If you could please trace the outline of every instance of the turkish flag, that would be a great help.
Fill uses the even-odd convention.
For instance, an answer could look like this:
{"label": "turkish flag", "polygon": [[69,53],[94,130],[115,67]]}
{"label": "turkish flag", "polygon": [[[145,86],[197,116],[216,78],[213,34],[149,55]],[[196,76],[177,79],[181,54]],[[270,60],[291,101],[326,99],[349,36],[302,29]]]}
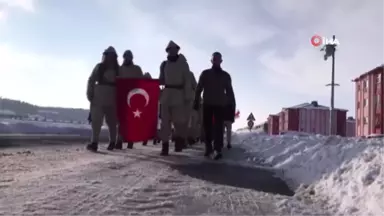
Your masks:
{"label": "turkish flag", "polygon": [[125,142],[131,142],[146,141],[154,138],[157,132],[158,116],[158,106],[160,91],[159,84],[159,80],[153,79],[136,79],[118,78],[116,82],[117,110],[119,125],[119,132]]}

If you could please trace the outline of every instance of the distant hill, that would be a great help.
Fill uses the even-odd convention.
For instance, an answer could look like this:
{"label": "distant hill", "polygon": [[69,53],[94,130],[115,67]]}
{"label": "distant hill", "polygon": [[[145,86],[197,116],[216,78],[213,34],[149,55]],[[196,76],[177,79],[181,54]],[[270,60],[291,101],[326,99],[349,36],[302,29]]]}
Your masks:
{"label": "distant hill", "polygon": [[59,108],[61,107],[42,107],[38,106],[22,101],[3,98],[0,98],[0,113],[13,113],[17,116],[23,117],[27,117],[32,115],[39,116],[43,118],[48,119],[55,121],[79,121],[83,122],[87,121],[88,113],[89,115],[89,110],[85,109]]}

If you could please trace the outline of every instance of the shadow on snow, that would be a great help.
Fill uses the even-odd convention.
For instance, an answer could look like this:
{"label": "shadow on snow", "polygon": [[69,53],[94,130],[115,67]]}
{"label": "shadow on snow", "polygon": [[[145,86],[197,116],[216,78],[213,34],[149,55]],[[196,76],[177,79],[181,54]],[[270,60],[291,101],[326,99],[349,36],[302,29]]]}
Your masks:
{"label": "shadow on snow", "polygon": [[[278,194],[289,196],[293,196],[294,193],[283,180],[275,176],[275,172],[258,167],[244,166],[240,164],[236,164],[236,161],[240,161],[247,156],[242,148],[233,148],[233,149],[224,151],[224,160],[218,162],[203,158],[203,151],[196,151],[188,155],[175,154],[171,153],[171,155],[167,157],[163,157],[156,155],[147,155],[147,153],[141,153],[148,156],[147,159],[165,163],[182,174],[198,179],[210,182],[217,184],[248,189],[269,193]],[[197,150],[203,150],[202,145],[191,148]]]}
{"label": "shadow on snow", "polygon": [[209,162],[204,162],[200,163],[178,164],[171,164],[170,166],[174,169],[178,170],[181,174],[187,175],[191,177],[218,184],[242,188],[266,192],[267,193],[279,194],[289,196],[293,196],[294,192],[290,190],[286,183],[279,178],[275,177],[273,172],[259,168],[249,167],[233,164]]}

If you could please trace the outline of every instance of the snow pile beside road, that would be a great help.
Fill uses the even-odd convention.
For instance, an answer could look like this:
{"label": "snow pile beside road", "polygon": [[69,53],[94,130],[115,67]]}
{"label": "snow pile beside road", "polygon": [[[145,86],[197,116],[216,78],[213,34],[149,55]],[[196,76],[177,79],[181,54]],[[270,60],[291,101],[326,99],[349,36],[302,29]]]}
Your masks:
{"label": "snow pile beside road", "polygon": [[309,199],[321,205],[336,214],[369,215],[384,215],[384,138],[375,139],[345,138],[333,136],[330,137],[318,135],[299,135],[289,134],[277,136],[270,136],[248,133],[239,133],[234,137],[239,141],[240,145],[248,150],[254,157],[249,158],[248,160],[270,166],[278,170],[278,174],[289,183],[291,187],[296,190],[298,199]]}

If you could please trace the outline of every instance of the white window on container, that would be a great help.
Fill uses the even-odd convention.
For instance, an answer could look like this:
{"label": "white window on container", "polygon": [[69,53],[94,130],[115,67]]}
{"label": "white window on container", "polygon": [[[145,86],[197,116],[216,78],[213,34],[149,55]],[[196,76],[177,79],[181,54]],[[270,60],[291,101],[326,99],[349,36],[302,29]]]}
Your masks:
{"label": "white window on container", "polygon": [[363,119],[363,124],[366,125],[368,124],[368,119],[369,118],[365,117]]}
{"label": "white window on container", "polygon": [[381,76],[383,75],[379,74],[378,73],[377,79],[377,83],[381,83]]}

